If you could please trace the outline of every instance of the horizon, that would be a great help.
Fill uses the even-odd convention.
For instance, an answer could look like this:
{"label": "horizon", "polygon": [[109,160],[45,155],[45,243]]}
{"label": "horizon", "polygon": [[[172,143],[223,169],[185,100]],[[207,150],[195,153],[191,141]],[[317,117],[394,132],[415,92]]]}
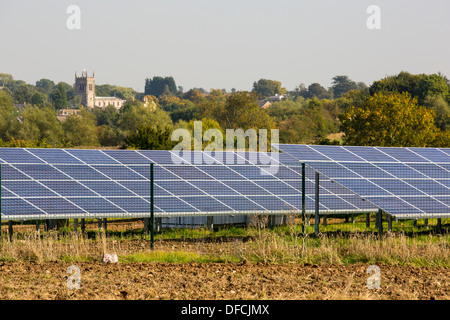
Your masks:
{"label": "horizon", "polygon": [[5,0],[0,3],[0,30],[4,30],[0,55],[0,72],[10,74],[16,79],[32,84],[43,78],[73,84],[75,73],[86,69],[89,74],[96,73],[96,83],[101,86],[107,84],[132,88],[138,92],[144,92],[145,78],[170,76],[186,91],[193,88],[251,91],[253,82],[263,79],[280,81],[283,87],[290,91],[302,84],[318,83],[327,88],[331,87],[332,78],[337,75],[346,75],[355,82],[363,82],[369,86],[376,80],[404,71],[414,74],[450,74],[450,44],[445,41],[450,22],[445,15],[450,9],[449,1],[437,0],[425,3],[418,1],[377,1],[380,11],[381,29],[369,29],[367,23],[371,16],[367,11],[372,2],[352,0],[336,3],[330,0],[312,2],[285,0],[275,3],[268,1],[217,1],[212,4],[205,0],[193,0],[187,3],[180,0],[139,2],[105,1],[88,2],[84,0],[77,1],[80,11],[80,29],[70,30],[67,25],[72,13],[67,10],[74,3],[66,0],[57,3],[47,0],[37,2],[29,0],[17,1]]}

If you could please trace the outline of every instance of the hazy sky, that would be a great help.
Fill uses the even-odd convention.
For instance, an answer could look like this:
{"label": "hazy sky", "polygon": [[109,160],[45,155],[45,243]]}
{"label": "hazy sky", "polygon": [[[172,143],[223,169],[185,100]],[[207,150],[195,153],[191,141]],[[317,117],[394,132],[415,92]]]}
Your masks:
{"label": "hazy sky", "polygon": [[[303,82],[306,86],[316,81],[326,87],[331,86],[331,78],[336,75],[348,75],[353,81],[362,81],[369,85],[374,81],[386,76],[396,74],[403,70],[413,73],[442,73],[450,77],[450,0],[395,0],[385,1],[345,0],[164,0],[158,1],[118,0],[72,1],[0,0],[0,73],[10,73],[16,78],[33,84],[42,78],[73,83],[75,71],[95,71],[97,84],[112,84],[131,87],[139,91],[144,91],[145,78],[156,76],[173,76],[177,85],[187,90],[194,87],[246,90],[251,90],[253,82],[263,78],[280,81],[290,91]],[[81,12],[81,30],[69,30],[65,24],[69,16],[66,12],[68,5],[79,5]],[[370,15],[366,10],[373,3],[381,8],[381,30],[369,30],[365,23]]]}

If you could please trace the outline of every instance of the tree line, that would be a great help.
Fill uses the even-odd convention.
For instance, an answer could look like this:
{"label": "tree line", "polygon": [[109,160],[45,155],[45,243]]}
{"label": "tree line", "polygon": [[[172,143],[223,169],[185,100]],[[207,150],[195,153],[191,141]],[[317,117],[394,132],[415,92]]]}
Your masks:
{"label": "tree line", "polygon": [[[170,133],[178,127],[193,131],[194,121],[203,120],[203,130],[214,128],[224,133],[226,129],[279,129],[279,143],[343,144],[350,145],[441,147],[449,147],[450,113],[450,83],[443,74],[411,74],[406,71],[375,81],[369,86],[361,82],[356,82],[344,75],[332,77],[332,84],[328,89],[315,82],[306,87],[303,83],[290,91],[283,87],[281,81],[262,79],[254,82],[252,90],[246,91],[194,88],[185,92],[181,86],[177,86],[173,77],[156,77],[145,79],[145,90],[141,93],[129,88],[110,85],[96,85],[96,96],[117,96],[127,101],[119,111],[113,106],[88,110],[81,105],[81,97],[75,95],[73,86],[63,82],[55,83],[48,79],[41,79],[33,85],[15,79],[9,74],[0,74],[0,146],[40,147],[104,147],[158,149],[171,149],[174,144],[170,139]],[[64,108],[80,109],[78,113],[66,117],[64,121],[58,121],[55,113]],[[333,140],[326,137],[339,133],[343,137]]]}

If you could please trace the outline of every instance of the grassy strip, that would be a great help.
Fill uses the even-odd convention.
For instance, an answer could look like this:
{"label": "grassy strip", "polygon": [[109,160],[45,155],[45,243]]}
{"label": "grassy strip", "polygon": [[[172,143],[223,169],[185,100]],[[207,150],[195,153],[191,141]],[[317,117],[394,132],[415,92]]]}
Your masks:
{"label": "grassy strip", "polygon": [[40,263],[50,261],[101,261],[103,253],[117,253],[121,263],[140,262],[153,262],[186,263],[190,262],[205,263],[217,262],[224,263],[234,263],[242,261],[270,263],[329,264],[344,265],[357,263],[422,266],[439,266],[450,267],[450,234],[436,235],[427,234],[410,237],[403,233],[393,234],[388,233],[380,239],[375,233],[334,233],[330,235],[325,234],[317,238],[301,234],[301,227],[293,224],[269,229],[253,227],[247,228],[229,228],[214,232],[206,229],[180,229],[170,230],[158,235],[154,252],[149,249],[148,236],[107,236],[103,231],[78,237],[72,233],[61,235],[56,232],[16,234],[11,243],[3,237],[1,245],[0,261],[32,261]]}

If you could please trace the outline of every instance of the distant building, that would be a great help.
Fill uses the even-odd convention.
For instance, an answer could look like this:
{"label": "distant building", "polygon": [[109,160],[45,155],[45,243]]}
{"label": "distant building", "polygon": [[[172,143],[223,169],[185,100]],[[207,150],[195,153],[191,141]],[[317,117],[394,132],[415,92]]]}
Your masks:
{"label": "distant building", "polygon": [[78,109],[62,109],[58,111],[57,116],[56,116],[59,122],[62,122],[66,120],[68,116],[72,115],[76,115],[79,114],[80,110]]}
{"label": "distant building", "polygon": [[274,102],[280,101],[287,100],[287,96],[285,95],[274,94],[276,95],[272,96],[271,96],[263,100],[261,100],[259,104],[262,109],[266,109],[267,108]]}
{"label": "distant building", "polygon": [[110,105],[114,106],[116,109],[120,109],[124,104],[127,101],[116,97],[95,97],[95,101],[94,106],[97,107],[102,108],[107,106]]}
{"label": "distant building", "polygon": [[271,102],[270,101],[262,100],[259,105],[260,105],[261,108],[264,109],[268,108],[271,104]]}
{"label": "distant building", "polygon": [[82,74],[79,78],[75,71],[75,94],[81,96],[82,98],[81,104],[87,108],[92,109],[96,107],[102,108],[112,104],[116,109],[120,109],[126,101],[122,99],[115,97],[95,97],[95,75],[93,72],[92,77],[87,76],[87,70],[83,70]]}

